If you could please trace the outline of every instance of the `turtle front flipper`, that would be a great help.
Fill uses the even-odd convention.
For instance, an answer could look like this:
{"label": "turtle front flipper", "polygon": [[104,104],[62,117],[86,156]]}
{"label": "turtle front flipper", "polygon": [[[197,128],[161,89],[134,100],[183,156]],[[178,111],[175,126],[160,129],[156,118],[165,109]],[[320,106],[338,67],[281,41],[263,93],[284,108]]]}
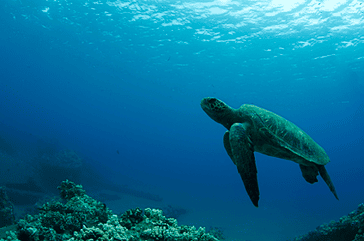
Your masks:
{"label": "turtle front flipper", "polygon": [[229,131],[226,131],[223,138],[223,143],[226,151],[228,155],[231,159],[236,166],[236,163],[233,157],[233,155],[231,149],[229,135]]}
{"label": "turtle front flipper", "polygon": [[[231,151],[231,157],[228,150],[229,155],[233,160],[236,166],[244,184],[246,190],[251,200],[256,207],[258,207],[259,195],[259,190],[257,178],[257,172],[254,154],[254,150],[253,145],[247,133],[247,124],[236,123],[231,126],[230,131],[228,134]],[[224,141],[226,136],[225,132]]]}

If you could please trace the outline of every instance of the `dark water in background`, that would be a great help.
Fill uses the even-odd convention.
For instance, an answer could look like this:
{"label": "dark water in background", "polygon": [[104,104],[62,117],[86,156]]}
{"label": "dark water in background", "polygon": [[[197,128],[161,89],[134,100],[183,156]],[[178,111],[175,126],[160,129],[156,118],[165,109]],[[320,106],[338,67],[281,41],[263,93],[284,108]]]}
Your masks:
{"label": "dark water in background", "polygon": [[[228,238],[235,240],[283,240],[304,233],[320,224],[340,217],[355,209],[364,199],[362,188],[364,181],[363,150],[364,40],[363,1],[300,1],[295,4],[279,5],[279,1],[143,1],[86,1],[5,0],[0,3],[0,130],[20,142],[27,142],[27,135],[53,140],[90,158],[99,171],[114,181],[122,183],[127,178],[146,191],[159,194],[167,202],[186,207],[193,214],[179,219],[181,224],[223,227]],[[210,120],[200,108],[200,100],[207,96],[216,96],[237,109],[242,103],[251,103],[276,112],[299,126],[314,138],[328,153],[332,161],[326,167],[336,187],[340,200],[336,200],[321,179],[314,186],[304,182],[297,164],[256,154],[261,198],[258,209],[251,204],[235,167],[225,152],[222,143],[224,128]]]}

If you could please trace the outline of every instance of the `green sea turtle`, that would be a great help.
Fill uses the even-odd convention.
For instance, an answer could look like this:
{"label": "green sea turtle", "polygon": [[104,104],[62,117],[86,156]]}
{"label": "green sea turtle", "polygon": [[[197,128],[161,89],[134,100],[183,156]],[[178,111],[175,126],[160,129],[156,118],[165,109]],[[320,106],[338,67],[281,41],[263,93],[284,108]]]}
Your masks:
{"label": "green sea turtle", "polygon": [[257,177],[257,171],[255,162],[254,151],[270,156],[290,160],[299,164],[303,176],[306,181],[312,184],[318,181],[316,177],[320,174],[333,194],[338,199],[334,186],[324,166],[330,161],[328,156],[322,147],[317,144],[312,138],[298,127],[280,116],[274,113],[253,105],[245,104],[238,109],[233,109],[222,101],[218,99],[208,97],[201,100],[201,106],[210,118],[227,128],[223,138],[224,146],[228,154],[236,166],[244,184],[246,190],[253,204],[258,208],[259,192]]}

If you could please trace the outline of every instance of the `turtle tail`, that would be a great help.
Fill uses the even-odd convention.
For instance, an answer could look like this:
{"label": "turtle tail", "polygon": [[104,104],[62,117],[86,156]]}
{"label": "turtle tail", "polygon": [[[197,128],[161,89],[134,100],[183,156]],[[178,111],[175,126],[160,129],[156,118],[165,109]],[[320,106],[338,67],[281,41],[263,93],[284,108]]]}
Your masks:
{"label": "turtle tail", "polygon": [[323,165],[317,165],[318,169],[319,172],[321,176],[325,182],[328,186],[330,190],[336,198],[338,201],[339,199],[334,186],[328,173],[326,169]]}

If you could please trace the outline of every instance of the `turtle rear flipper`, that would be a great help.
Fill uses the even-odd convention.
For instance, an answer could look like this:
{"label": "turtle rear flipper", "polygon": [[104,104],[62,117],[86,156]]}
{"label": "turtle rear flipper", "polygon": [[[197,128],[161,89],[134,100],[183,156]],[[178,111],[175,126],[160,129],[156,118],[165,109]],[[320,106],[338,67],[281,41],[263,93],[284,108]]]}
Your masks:
{"label": "turtle rear flipper", "polygon": [[328,173],[326,169],[323,165],[317,165],[318,169],[319,172],[321,176],[325,182],[328,186],[330,190],[336,198],[338,201],[339,199],[334,186]]}
{"label": "turtle rear flipper", "polygon": [[301,170],[302,174],[302,175],[307,182],[311,184],[318,182],[317,176],[319,175],[318,168],[315,166],[307,166],[300,164],[299,166]]}
{"label": "turtle rear flipper", "polygon": [[319,181],[317,179],[318,174],[320,174],[323,179],[328,186],[330,190],[338,200],[339,200],[334,186],[329,175],[326,170],[326,168],[322,165],[306,166],[299,164],[301,165],[299,165],[302,172],[302,174],[306,181],[312,184]]}
{"label": "turtle rear flipper", "polygon": [[247,128],[246,124],[235,123],[231,127],[229,133],[229,141],[231,150],[231,154],[233,161],[236,165],[243,182],[246,190],[251,200],[256,207],[258,207],[259,195],[259,190],[257,178],[257,172],[255,160],[254,153],[253,145],[247,133],[246,128]]}

